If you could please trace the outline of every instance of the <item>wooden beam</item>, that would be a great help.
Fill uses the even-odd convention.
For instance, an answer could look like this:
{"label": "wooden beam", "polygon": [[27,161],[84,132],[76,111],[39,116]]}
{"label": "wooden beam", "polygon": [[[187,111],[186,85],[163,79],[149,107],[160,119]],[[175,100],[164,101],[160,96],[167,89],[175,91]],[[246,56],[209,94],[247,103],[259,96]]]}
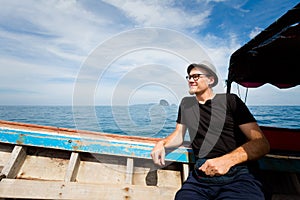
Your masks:
{"label": "wooden beam", "polygon": [[178,188],[170,187],[144,186],[140,186],[124,184],[86,184],[74,182],[52,181],[38,181],[19,179],[3,179],[0,183],[0,198],[11,198],[34,199],[99,199],[103,200],[110,199],[138,199],[153,200],[169,200],[174,199],[175,194]]}
{"label": "wooden beam", "polygon": [[71,155],[67,170],[66,169],[66,174],[64,179],[66,183],[67,182],[72,182],[76,181],[76,177],[78,172],[78,170],[80,163],[80,157],[79,153],[75,152],[72,152]]}
{"label": "wooden beam", "polygon": [[184,162],[183,167],[183,169],[182,180],[184,183],[185,179],[186,181],[189,175],[190,170],[189,165],[190,164],[185,164]]}
{"label": "wooden beam", "polygon": [[26,147],[16,145],[13,150],[10,158],[3,168],[1,173],[7,178],[15,178],[17,175],[21,167],[24,162],[27,155],[26,152]]}
{"label": "wooden beam", "polygon": [[157,186],[160,187],[177,187],[177,190],[181,187],[182,183],[182,179],[181,172],[179,171],[166,170],[158,169],[157,172]]}
{"label": "wooden beam", "polygon": [[133,179],[134,167],[134,159],[132,158],[127,158],[127,162],[126,175],[125,183],[128,184],[132,184]]}

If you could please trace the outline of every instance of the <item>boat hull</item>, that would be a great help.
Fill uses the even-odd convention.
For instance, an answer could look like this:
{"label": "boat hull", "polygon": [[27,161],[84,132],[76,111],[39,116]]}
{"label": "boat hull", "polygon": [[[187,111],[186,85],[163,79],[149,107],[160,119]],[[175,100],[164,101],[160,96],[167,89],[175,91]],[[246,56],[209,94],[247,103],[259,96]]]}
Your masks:
{"label": "boat hull", "polygon": [[135,137],[131,137],[109,134],[34,125],[3,121],[0,121],[0,168],[1,172],[0,177],[0,198],[6,198],[53,199],[156,199],[173,199],[177,190],[180,188],[183,180],[188,175],[191,150],[184,147],[168,152],[167,157],[167,163],[164,168],[160,168],[154,165],[150,155],[151,150],[158,139]]}
{"label": "boat hull", "polygon": [[[187,177],[195,162],[192,150],[186,146],[168,151],[166,157],[166,165],[163,169],[153,164],[150,153],[158,139],[118,135],[86,131],[19,123],[14,122],[0,121],[0,198],[25,199],[107,199],[174,199],[175,194]],[[268,131],[266,135],[270,139],[272,151],[258,161],[259,167],[258,174],[265,184],[270,186],[269,191],[274,200],[277,196],[288,195],[289,199],[293,194],[299,197],[300,191],[299,177],[300,171],[300,158],[298,149],[289,150],[290,145],[280,145],[273,143],[275,139],[283,141],[282,137],[292,134],[297,137],[297,133],[262,127],[263,132]]]}

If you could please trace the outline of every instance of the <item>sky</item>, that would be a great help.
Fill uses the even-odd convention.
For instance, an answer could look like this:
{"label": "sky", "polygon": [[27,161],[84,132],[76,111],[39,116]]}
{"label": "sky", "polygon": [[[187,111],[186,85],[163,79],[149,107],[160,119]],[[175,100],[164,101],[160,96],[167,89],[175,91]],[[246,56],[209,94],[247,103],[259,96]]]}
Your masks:
{"label": "sky", "polygon": [[[0,0],[0,70],[0,105],[122,105],[159,102],[162,98],[173,104],[178,104],[181,98],[188,95],[188,89],[185,79],[187,65],[192,62],[201,62],[207,59],[216,66],[220,80],[216,92],[226,92],[225,84],[230,55],[298,3],[296,0],[208,0],[186,1],[167,0],[163,1],[93,0]],[[247,94],[246,88],[234,84],[231,91],[238,94],[249,105],[300,105],[300,86],[280,91],[275,86],[265,85],[258,89],[249,89]]]}

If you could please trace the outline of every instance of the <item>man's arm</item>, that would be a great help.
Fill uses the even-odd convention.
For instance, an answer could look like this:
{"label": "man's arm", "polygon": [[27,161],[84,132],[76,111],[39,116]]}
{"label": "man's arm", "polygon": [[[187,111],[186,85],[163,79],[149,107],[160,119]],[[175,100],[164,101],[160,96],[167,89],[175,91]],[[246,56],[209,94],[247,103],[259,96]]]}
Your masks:
{"label": "man's arm", "polygon": [[249,160],[254,160],[258,159],[270,151],[270,146],[268,141],[261,130],[256,122],[250,122],[252,123],[247,123],[239,126],[243,133],[245,134],[249,141],[244,144],[231,152],[223,156],[207,160],[199,169],[203,171],[208,175],[214,176],[215,175],[223,175],[227,173],[232,166],[242,163]]}
{"label": "man's arm", "polygon": [[182,124],[178,124],[177,122],[174,132],[167,137],[161,140],[156,144],[151,153],[151,156],[155,164],[161,166],[165,165],[165,148],[171,148],[178,147],[183,143],[184,137],[186,130],[186,126]]}

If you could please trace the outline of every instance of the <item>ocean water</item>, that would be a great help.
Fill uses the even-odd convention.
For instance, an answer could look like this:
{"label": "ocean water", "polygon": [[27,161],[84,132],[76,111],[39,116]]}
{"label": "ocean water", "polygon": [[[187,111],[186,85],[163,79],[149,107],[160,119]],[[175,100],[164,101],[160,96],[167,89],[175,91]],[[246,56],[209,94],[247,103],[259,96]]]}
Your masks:
{"label": "ocean water", "polygon": [[259,125],[266,126],[285,128],[296,129],[300,129],[300,106],[249,106],[249,109],[254,116],[257,120],[259,124]]}
{"label": "ocean water", "polygon": [[[126,135],[129,135],[160,138],[169,135],[175,128],[178,108],[176,105],[166,106],[162,106],[154,104],[146,104],[144,105],[122,106],[117,106],[113,107],[109,106],[83,107],[61,106],[0,106],[0,119],[3,120],[27,123],[84,130]],[[300,106],[249,106],[250,110],[257,120],[260,125],[296,129],[300,129]]]}

